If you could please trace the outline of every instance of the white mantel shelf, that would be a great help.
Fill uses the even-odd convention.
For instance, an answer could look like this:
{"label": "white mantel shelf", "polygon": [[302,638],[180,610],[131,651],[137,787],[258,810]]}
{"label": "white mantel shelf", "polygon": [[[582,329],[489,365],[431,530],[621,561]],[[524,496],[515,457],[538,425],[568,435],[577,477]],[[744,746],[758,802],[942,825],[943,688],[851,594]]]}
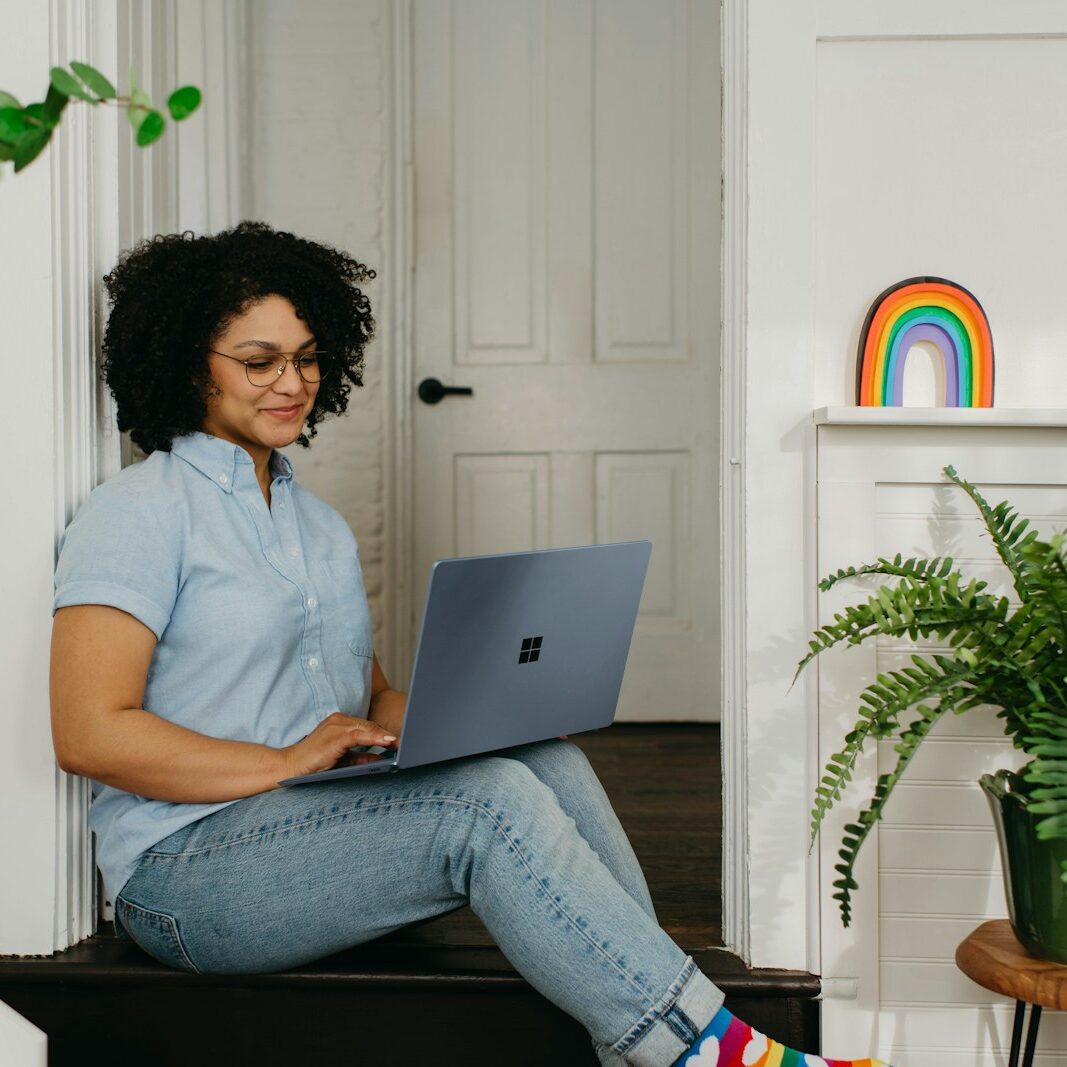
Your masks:
{"label": "white mantel shelf", "polygon": [[885,427],[902,426],[1061,428],[1067,428],[1067,409],[1033,409],[894,407],[853,406],[849,407],[827,407],[816,409],[812,418],[817,426],[868,426]]}

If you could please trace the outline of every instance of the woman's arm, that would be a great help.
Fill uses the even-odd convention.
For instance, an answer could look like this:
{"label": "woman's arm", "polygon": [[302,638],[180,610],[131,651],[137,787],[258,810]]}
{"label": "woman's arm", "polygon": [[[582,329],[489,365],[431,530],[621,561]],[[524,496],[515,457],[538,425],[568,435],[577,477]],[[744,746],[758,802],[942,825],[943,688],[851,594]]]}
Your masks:
{"label": "woman's arm", "polygon": [[79,605],[58,609],[53,622],[51,657],[51,716],[54,747],[60,767],[138,795],[177,802],[216,802],[235,799],[274,789],[281,778],[328,767],[350,746],[385,744],[388,732],[379,725],[335,713],[298,744],[280,750],[256,743],[216,739],[179,726],[142,708],[147,675],[156,640],[152,631],[126,612],[102,605]]}
{"label": "woman's arm", "polygon": [[402,731],[408,698],[408,694],[390,688],[375,653],[373,654],[372,667],[371,697],[368,715],[372,721],[379,724],[398,738]]}

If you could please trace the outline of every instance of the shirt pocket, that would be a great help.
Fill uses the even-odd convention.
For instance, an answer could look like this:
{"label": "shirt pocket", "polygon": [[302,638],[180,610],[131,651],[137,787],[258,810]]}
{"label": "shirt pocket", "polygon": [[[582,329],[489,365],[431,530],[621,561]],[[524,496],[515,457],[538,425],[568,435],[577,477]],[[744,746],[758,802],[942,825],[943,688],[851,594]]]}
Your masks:
{"label": "shirt pocket", "polygon": [[372,630],[369,609],[360,565],[357,556],[352,556],[323,560],[322,573],[324,580],[318,581],[324,630],[335,628],[341,634],[346,645],[353,654],[369,659],[372,655]]}

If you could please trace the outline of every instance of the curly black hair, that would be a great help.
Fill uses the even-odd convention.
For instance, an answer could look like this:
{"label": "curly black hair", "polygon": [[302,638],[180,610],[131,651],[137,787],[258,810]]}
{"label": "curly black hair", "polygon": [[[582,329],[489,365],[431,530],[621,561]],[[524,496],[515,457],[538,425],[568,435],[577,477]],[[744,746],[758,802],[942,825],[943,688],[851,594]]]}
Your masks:
{"label": "curly black hair", "polygon": [[111,305],[102,347],[104,379],[116,401],[118,426],[146,453],[170,450],[174,438],[200,429],[206,416],[206,399],[213,388],[207,354],[218,336],[254,303],[273,294],[287,298],[314,334],[322,350],[330,354],[330,363],[298,443],[307,448],[322,417],[346,411],[351,385],[362,386],[363,350],[373,335],[374,324],[369,301],[358,285],[374,278],[376,272],[334,247],[278,231],[263,222],[247,221],[209,237],[188,233],[155,236],[122,253],[115,268],[103,278]]}

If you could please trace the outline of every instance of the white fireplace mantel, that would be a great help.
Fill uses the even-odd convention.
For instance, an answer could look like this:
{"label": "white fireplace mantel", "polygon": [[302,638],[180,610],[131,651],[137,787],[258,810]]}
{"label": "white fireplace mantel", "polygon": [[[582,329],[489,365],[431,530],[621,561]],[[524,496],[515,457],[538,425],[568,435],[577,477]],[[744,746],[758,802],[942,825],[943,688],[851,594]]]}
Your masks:
{"label": "white fireplace mantel", "polygon": [[1046,428],[1067,428],[1067,409],[1038,409],[1020,408],[1012,409],[982,408],[849,406],[851,407],[825,407],[814,410],[814,423],[818,426],[931,426]]}

